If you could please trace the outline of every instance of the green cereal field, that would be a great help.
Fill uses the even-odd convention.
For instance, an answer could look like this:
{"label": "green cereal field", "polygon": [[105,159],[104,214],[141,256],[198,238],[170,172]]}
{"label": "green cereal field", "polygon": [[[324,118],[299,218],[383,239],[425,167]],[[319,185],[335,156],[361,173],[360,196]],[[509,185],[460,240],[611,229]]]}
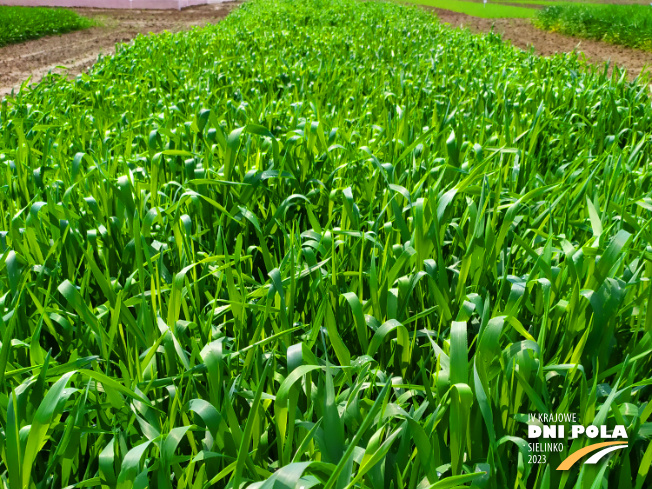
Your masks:
{"label": "green cereal field", "polygon": [[585,65],[573,53],[546,58],[513,48],[494,33],[481,36],[445,27],[430,13],[392,3],[345,0],[250,0],[219,23],[181,33],[138,37],[71,81],[57,74],[0,101],[0,488],[247,489],[644,489],[652,487],[652,143],[652,101],[645,81]]}

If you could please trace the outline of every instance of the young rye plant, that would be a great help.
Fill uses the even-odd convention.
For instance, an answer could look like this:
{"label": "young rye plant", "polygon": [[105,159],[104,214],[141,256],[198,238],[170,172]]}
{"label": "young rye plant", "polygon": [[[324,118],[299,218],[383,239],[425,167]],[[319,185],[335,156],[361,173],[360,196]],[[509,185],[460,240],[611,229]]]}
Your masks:
{"label": "young rye plant", "polygon": [[[630,83],[622,72],[586,71],[573,54],[543,59],[501,43],[500,38],[444,28],[428,13],[394,4],[340,0],[253,0],[219,24],[190,32],[138,38],[75,80],[54,76],[2,103],[0,110],[0,482],[4,488],[96,487],[121,488],[444,488],[470,484],[477,488],[642,488],[650,486],[651,435],[652,269],[652,108],[646,87]],[[578,465],[566,473],[554,469],[582,440],[549,455],[549,464],[533,464],[527,448],[527,413],[576,413],[582,424],[626,425],[628,446],[600,465]]]}
{"label": "young rye plant", "polygon": [[82,16],[71,10],[47,8],[4,6],[0,5],[0,46],[17,43],[50,35],[61,34],[90,27],[95,24],[92,20]]}

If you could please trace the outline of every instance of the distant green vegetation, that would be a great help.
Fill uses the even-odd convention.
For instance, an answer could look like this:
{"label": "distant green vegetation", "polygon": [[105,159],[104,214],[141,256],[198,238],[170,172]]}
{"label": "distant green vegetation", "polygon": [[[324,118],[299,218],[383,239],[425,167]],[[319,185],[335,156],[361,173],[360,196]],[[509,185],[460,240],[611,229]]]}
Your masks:
{"label": "distant green vegetation", "polygon": [[411,3],[444,9],[477,17],[486,18],[529,18],[534,17],[536,13],[536,9],[515,6],[492,3],[486,4],[475,2],[448,0],[404,0]]}
{"label": "distant green vegetation", "polygon": [[551,6],[558,5],[563,2],[559,0],[488,0],[495,4],[519,4],[532,5]]}
{"label": "distant green vegetation", "polygon": [[0,6],[0,46],[11,44],[55,34],[61,34],[95,25],[93,21],[79,15],[72,10],[34,7]]}
{"label": "distant green vegetation", "polygon": [[652,7],[645,5],[611,5],[564,4],[547,7],[539,12],[534,22],[538,28],[584,38],[600,40],[615,44],[652,51]]}

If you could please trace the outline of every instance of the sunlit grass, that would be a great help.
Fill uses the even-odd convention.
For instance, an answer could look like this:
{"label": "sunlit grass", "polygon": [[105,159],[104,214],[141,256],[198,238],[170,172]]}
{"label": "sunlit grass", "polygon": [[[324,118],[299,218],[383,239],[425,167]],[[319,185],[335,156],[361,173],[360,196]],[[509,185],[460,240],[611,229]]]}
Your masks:
{"label": "sunlit grass", "polygon": [[[0,104],[0,486],[7,488],[107,487],[112,488],[438,488],[472,484],[476,488],[649,487],[651,458],[652,248],[652,105],[646,86],[630,83],[622,72],[586,71],[573,54],[543,59],[505,44],[495,35],[480,37],[442,26],[430,13],[385,2],[254,0],[245,4],[219,24],[190,32],[138,38],[72,81],[56,75]],[[576,413],[582,424],[626,425],[629,445],[600,466],[581,465],[567,473],[554,469],[581,441],[537,465],[528,460],[527,413]]]}

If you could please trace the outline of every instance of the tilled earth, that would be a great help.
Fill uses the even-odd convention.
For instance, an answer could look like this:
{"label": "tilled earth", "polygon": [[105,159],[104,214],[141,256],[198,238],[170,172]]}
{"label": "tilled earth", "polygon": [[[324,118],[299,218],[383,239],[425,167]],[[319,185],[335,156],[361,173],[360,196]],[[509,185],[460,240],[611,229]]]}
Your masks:
{"label": "tilled earth", "polygon": [[74,9],[82,15],[96,19],[102,22],[100,26],[59,36],[52,36],[0,48],[0,98],[19,88],[21,84],[31,76],[30,84],[38,81],[51,71],[62,72],[64,65],[69,76],[74,76],[86,70],[95,63],[100,54],[110,54],[114,51],[116,43],[129,42],[139,34],[158,33],[164,31],[174,32],[219,21],[242,2],[238,1],[199,6],[178,11],[174,10],[124,10],[102,9]]}

